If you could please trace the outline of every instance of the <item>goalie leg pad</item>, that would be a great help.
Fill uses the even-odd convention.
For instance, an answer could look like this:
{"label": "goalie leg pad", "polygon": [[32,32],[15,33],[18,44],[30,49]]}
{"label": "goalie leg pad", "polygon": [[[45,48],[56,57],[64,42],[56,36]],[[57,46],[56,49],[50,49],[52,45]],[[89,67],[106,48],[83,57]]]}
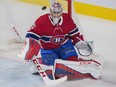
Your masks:
{"label": "goalie leg pad", "polygon": [[58,58],[55,62],[55,72],[54,70],[55,75],[61,77],[67,75],[68,77],[68,79],[77,79],[91,77],[96,79],[100,77],[98,76],[101,76],[101,72],[102,66],[101,68],[100,64],[96,63],[96,62],[91,60],[87,61],[70,61],[58,60]]}
{"label": "goalie leg pad", "polygon": [[66,76],[67,76],[69,80],[74,79],[81,79],[90,77],[92,76],[88,73],[83,74],[83,73],[80,72],[70,68],[62,64],[57,63],[55,69],[55,76],[60,78]]}

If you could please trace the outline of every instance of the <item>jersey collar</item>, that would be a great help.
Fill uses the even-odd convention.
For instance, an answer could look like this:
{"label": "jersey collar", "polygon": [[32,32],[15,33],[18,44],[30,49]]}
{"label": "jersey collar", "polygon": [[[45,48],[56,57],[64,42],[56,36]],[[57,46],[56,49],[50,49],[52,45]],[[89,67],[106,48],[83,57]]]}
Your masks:
{"label": "jersey collar", "polygon": [[[61,26],[63,22],[63,17],[61,15],[58,25],[60,25]],[[55,26],[52,19],[50,15],[48,15],[49,19],[53,26]]]}

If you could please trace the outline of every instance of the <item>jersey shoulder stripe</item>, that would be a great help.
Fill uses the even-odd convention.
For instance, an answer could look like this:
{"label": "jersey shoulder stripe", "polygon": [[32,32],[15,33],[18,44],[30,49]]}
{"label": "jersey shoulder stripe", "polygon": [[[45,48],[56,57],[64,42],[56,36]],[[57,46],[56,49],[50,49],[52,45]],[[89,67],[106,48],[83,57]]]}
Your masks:
{"label": "jersey shoulder stripe", "polygon": [[26,36],[26,38],[33,38],[31,39],[39,40],[41,37],[38,35],[32,32],[28,32]]}
{"label": "jersey shoulder stripe", "polygon": [[79,31],[77,27],[76,28],[69,32],[69,36],[72,36],[78,33]]}

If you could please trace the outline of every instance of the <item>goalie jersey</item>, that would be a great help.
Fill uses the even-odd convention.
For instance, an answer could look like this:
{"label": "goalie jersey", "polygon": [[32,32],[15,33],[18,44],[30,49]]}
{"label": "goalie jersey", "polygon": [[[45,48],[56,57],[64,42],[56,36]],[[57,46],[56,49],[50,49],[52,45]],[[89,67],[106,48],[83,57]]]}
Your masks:
{"label": "goalie jersey", "polygon": [[41,48],[46,49],[54,49],[59,47],[63,44],[65,43],[70,39],[72,40],[73,44],[77,43],[79,40],[79,39],[75,37],[79,37],[79,38],[83,39],[79,32],[79,31],[76,25],[73,21],[71,17],[67,13],[63,13],[61,18],[60,19],[58,24],[56,25],[53,24],[52,19],[51,19],[49,14],[44,14],[46,15],[41,16],[36,20],[34,25],[32,25],[32,26],[28,32],[26,36],[26,38],[31,38],[37,40],[35,41],[40,41]]}

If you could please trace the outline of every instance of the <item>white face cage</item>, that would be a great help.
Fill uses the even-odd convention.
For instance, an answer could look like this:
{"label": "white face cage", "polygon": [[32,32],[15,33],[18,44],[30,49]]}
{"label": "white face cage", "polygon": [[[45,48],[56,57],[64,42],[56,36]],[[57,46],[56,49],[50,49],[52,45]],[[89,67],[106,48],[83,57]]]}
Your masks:
{"label": "white face cage", "polygon": [[59,2],[55,2],[55,3],[51,5],[50,10],[50,14],[52,19],[55,24],[57,24],[58,23],[61,16],[62,16],[62,12],[63,10],[61,4]]}
{"label": "white face cage", "polygon": [[52,17],[57,18],[61,16],[62,14],[62,7],[60,3],[56,2],[50,7],[50,12],[52,16]]}

